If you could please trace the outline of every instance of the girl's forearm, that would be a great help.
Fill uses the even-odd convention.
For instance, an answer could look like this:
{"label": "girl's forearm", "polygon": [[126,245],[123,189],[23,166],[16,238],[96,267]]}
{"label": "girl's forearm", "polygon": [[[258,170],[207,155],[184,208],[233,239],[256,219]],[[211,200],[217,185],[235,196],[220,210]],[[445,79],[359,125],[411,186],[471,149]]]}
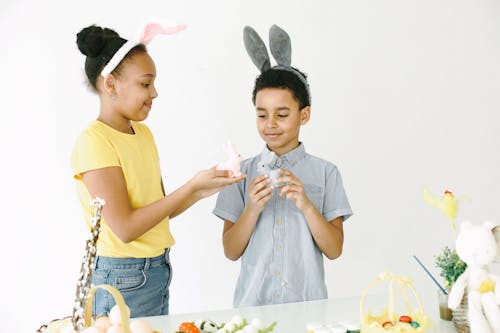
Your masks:
{"label": "girl's forearm", "polygon": [[171,219],[181,214],[201,199],[201,196],[200,196],[195,193],[191,194],[187,199],[182,202],[182,204],[169,215],[170,219]]}
{"label": "girl's forearm", "polygon": [[120,228],[112,228],[113,232],[125,243],[133,241],[157,225],[167,217],[178,215],[197,201],[194,190],[190,183],[188,182],[163,198],[149,205],[126,212],[123,217],[115,217],[120,220]]}

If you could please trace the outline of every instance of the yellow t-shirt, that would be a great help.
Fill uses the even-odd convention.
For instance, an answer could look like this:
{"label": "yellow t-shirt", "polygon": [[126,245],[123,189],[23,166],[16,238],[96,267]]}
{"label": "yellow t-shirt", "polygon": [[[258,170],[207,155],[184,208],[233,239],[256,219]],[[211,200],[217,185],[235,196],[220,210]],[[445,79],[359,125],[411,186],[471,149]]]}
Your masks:
{"label": "yellow t-shirt", "polygon": [[[145,124],[134,122],[130,123],[136,134],[127,134],[116,130],[97,120],[91,123],[88,128],[79,135],[74,146],[71,159],[74,176],[77,182],[77,191],[80,202],[83,208],[86,221],[90,228],[91,196],[82,180],[82,172],[113,166],[118,166],[122,168],[130,201],[133,208],[143,207],[162,198],[161,177],[158,152],[151,132]],[[97,254],[102,256],[117,257],[145,258],[161,255],[165,249],[173,245],[174,241],[169,228],[169,221],[168,217],[153,228],[130,243],[123,243],[112,231],[103,217],[101,221],[101,229],[97,244]]]}

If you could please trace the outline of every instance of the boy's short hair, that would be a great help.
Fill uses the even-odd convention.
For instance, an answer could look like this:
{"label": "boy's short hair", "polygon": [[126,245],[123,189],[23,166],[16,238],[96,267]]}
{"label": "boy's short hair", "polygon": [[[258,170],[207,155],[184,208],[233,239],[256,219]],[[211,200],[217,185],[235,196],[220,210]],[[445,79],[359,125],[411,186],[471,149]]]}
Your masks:
{"label": "boy's short hair", "polygon": [[[276,68],[272,68],[263,72],[256,78],[252,96],[252,101],[255,106],[256,95],[259,91],[266,88],[276,88],[289,89],[294,97],[299,103],[299,110],[311,105],[308,87],[303,84],[307,81],[307,75],[295,68],[292,69],[295,71]],[[302,75],[304,80],[301,80],[297,75]]]}

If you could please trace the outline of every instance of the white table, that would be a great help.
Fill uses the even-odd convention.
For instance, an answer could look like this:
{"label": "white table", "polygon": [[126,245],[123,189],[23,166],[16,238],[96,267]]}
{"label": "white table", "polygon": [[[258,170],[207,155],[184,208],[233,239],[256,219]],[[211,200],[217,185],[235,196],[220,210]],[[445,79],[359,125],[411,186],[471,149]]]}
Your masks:
{"label": "white table", "polygon": [[[155,330],[159,330],[163,333],[174,333],[180,323],[187,321],[192,322],[199,319],[204,320],[210,319],[219,324],[223,322],[228,322],[233,316],[237,314],[249,320],[254,318],[258,318],[262,320],[266,326],[276,321],[277,325],[273,331],[277,333],[303,333],[308,332],[306,328],[308,323],[331,324],[335,322],[346,321],[352,321],[359,322],[359,298],[355,297],[342,298],[283,304],[203,312],[195,313],[179,314],[142,318],[149,322]],[[455,333],[456,331],[451,321],[440,320],[436,296],[434,293],[434,297],[429,297],[424,300],[424,311],[432,318],[433,323],[429,333]],[[368,296],[367,301],[371,298],[374,301],[379,296]]]}

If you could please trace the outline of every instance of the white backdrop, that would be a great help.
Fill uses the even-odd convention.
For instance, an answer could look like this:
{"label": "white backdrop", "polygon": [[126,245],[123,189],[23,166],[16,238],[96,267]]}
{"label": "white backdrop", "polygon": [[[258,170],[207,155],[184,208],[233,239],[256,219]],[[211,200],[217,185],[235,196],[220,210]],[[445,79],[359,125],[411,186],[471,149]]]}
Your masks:
{"label": "white backdrop", "polygon": [[[340,259],[326,262],[327,282],[330,297],[357,296],[379,272],[387,269],[414,278],[418,289],[432,283],[409,256],[416,253],[437,275],[432,256],[453,239],[445,217],[422,201],[422,190],[425,185],[438,196],[446,189],[473,197],[473,202],[461,204],[459,220],[469,219],[478,224],[487,218],[500,223],[499,195],[500,171],[500,2],[495,0],[275,1],[87,1],[83,2],[3,0],[0,4],[0,74],[1,111],[3,124],[0,134],[2,158],[0,174],[3,236],[0,246],[2,258],[0,332],[31,332],[47,320],[70,314],[86,233],[70,170],[70,152],[76,135],[98,114],[98,99],[85,87],[83,69],[84,58],[76,48],[76,32],[92,23],[113,28],[125,37],[135,32],[138,25],[149,17],[164,17],[188,24],[188,30],[171,37],[162,36],[149,47],[157,65],[159,96],[146,122],[154,131],[161,158],[161,165],[168,193],[187,180],[198,170],[209,167],[225,158],[220,145],[230,138],[246,158],[259,152],[263,145],[256,131],[250,94],[257,71],[246,54],[242,40],[243,25],[251,25],[264,37],[272,24],[277,23],[291,34],[293,51],[292,64],[308,73],[312,91],[312,120],[302,129],[301,138],[311,153],[334,162],[340,168],[355,215],[345,225],[345,251]],[[171,291],[171,314],[232,307],[232,295],[240,264],[224,258],[221,242],[222,223],[210,213],[216,200],[211,196],[171,222],[171,227],[177,242],[172,251],[174,275]]]}

